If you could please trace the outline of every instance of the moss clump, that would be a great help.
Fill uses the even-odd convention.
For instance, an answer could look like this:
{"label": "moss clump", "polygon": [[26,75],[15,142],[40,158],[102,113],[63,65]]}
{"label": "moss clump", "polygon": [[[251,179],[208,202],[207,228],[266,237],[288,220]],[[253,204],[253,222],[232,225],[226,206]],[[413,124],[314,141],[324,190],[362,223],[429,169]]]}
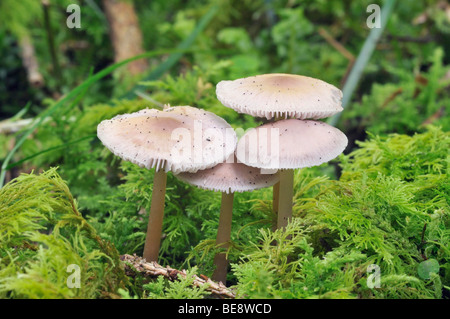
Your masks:
{"label": "moss clump", "polygon": [[[237,288],[241,296],[252,298],[272,298],[276,297],[295,298],[323,297],[334,298],[342,297],[387,298],[437,298],[448,297],[450,282],[450,271],[449,267],[450,249],[449,162],[450,134],[436,127],[429,127],[426,132],[412,136],[394,134],[383,138],[375,136],[360,144],[360,148],[346,156],[341,156],[342,174],[338,181],[327,181],[304,172],[296,173],[296,199],[294,209],[295,218],[287,231],[289,235],[263,231],[256,242],[241,255],[240,261],[233,265],[237,278]],[[380,270],[380,288],[370,288],[367,283],[370,276],[368,266],[375,264]],[[427,260],[434,260],[434,271],[425,276],[419,274]],[[274,242],[280,243],[277,247],[270,244]]]}
{"label": "moss clump", "polygon": [[[0,296],[16,298],[92,298],[106,296],[114,296],[118,288],[124,287],[126,280],[116,249],[107,242],[101,239],[78,211],[76,202],[65,183],[53,168],[39,175],[22,175],[8,184],[0,190],[0,259]],[[70,283],[77,283],[74,277],[70,277],[76,269],[80,270],[79,288],[74,288]]]}

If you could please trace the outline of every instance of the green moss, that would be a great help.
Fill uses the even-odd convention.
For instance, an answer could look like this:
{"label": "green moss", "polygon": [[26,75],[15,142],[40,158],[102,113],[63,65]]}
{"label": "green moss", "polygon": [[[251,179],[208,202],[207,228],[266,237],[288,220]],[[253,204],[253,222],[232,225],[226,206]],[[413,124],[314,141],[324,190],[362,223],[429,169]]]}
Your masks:
{"label": "green moss", "polygon": [[[30,174],[21,176],[4,186],[0,191],[0,226],[2,230],[0,240],[0,295],[4,297],[25,298],[72,298],[76,297],[89,298],[100,297],[115,294],[117,289],[125,286],[126,278],[120,264],[119,255],[113,246],[99,237],[96,232],[86,221],[78,211],[76,202],[64,181],[60,178],[55,169],[51,169],[39,175]],[[72,271],[69,265],[76,265],[80,271],[80,288],[70,288],[67,283]]]}
{"label": "green moss", "polygon": [[[450,208],[448,199],[450,134],[436,127],[429,127],[426,132],[412,136],[394,134],[384,137],[375,136],[360,144],[360,148],[346,156],[341,156],[342,174],[338,181],[328,180],[301,171],[295,175],[295,189],[294,218],[285,233],[265,231],[242,252],[240,261],[232,266],[237,278],[236,287],[242,297],[255,298],[441,298],[448,295],[450,246]],[[426,279],[418,272],[424,260],[433,260],[440,266],[438,272]],[[380,268],[380,288],[370,288],[367,283],[370,273],[367,267],[374,264]]]}

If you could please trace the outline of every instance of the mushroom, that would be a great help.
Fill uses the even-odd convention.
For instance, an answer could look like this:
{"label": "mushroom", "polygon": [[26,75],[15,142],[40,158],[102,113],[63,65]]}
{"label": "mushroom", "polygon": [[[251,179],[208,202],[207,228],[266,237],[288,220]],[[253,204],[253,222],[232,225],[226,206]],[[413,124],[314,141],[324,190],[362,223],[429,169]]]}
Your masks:
{"label": "mushroom", "polygon": [[[239,161],[249,166],[265,169],[279,169],[280,177],[279,202],[277,228],[284,228],[292,216],[293,182],[293,173],[295,169],[320,165],[333,159],[343,152],[348,142],[347,137],[340,130],[321,121],[293,119],[288,119],[264,124],[245,133],[238,142],[236,156]],[[270,137],[266,131],[270,132]]]}
{"label": "mushroom", "polygon": [[331,116],[343,110],[341,105],[342,93],[338,88],[321,80],[309,77],[291,74],[265,74],[229,81],[222,81],[217,84],[216,89],[216,94],[219,101],[225,106],[233,109],[238,112],[269,119],[281,117],[290,117],[302,119],[318,119]]}
{"label": "mushroom", "polygon": [[237,141],[236,133],[227,122],[213,113],[200,109],[188,106],[178,106],[176,107],[165,107],[162,111],[154,109],[145,109],[134,113],[119,115],[109,120],[104,120],[98,125],[97,134],[102,143],[111,151],[124,160],[129,161],[147,169],[155,168],[150,212],[143,257],[148,261],[156,261],[159,253],[164,210],[167,174],[168,170],[174,173],[187,172],[193,172],[212,167],[222,162],[234,153]]}
{"label": "mushroom", "polygon": [[[248,166],[242,163],[237,163],[235,158],[230,158],[225,162],[217,165],[211,168],[193,173],[181,173],[174,176],[187,183],[203,189],[222,192],[222,197],[218,230],[216,240],[216,245],[221,246],[227,249],[231,236],[231,228],[234,193],[239,192],[251,191],[262,188],[269,187],[278,182],[279,177],[278,173],[270,174],[260,174],[257,169]],[[228,261],[224,252],[220,252],[215,255],[214,262],[215,268],[212,279],[216,281],[226,282]]]}
{"label": "mushroom", "polygon": [[[259,75],[230,81],[220,81],[216,87],[216,96],[224,106],[229,107],[240,113],[244,113],[274,121],[281,118],[318,119],[331,116],[343,110],[341,105],[342,93],[338,88],[321,80],[305,76],[290,74],[275,73]],[[287,203],[280,201],[280,193],[285,192],[285,188],[292,189],[290,185],[285,185],[282,190],[280,183],[286,183],[286,176],[273,186],[273,211],[277,215],[281,207]],[[281,174],[288,174],[288,171]]]}

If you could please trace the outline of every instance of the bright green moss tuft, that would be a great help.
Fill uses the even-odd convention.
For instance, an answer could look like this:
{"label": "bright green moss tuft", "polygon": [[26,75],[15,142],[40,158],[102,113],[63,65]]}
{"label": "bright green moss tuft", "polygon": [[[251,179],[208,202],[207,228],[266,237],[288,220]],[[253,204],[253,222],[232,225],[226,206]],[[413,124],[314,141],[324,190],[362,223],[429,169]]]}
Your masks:
{"label": "bright green moss tuft", "polygon": [[[60,178],[55,169],[51,169],[39,175],[22,175],[8,184],[0,190],[0,254],[0,296],[18,298],[72,298],[76,297],[89,298],[109,296],[126,283],[126,278],[120,264],[119,256],[114,246],[100,238],[79,212],[76,203],[64,181]],[[69,265],[76,265],[80,271],[80,288],[70,288],[68,282],[73,271]]]}

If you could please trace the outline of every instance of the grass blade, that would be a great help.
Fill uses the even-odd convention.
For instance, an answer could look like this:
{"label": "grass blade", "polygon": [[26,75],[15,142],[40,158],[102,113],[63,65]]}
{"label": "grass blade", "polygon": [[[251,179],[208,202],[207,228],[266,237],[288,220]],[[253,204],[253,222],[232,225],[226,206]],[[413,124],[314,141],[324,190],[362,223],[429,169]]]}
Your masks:
{"label": "grass blade", "polygon": [[[343,94],[342,107],[345,109],[349,102],[358,84],[364,69],[368,62],[374,50],[376,45],[384,30],[396,0],[387,0],[383,6],[380,13],[381,27],[371,29],[369,35],[366,39],[346,82],[343,88]],[[339,119],[341,113],[336,113],[327,123],[335,127]]]}
{"label": "grass blade", "polygon": [[40,155],[51,151],[64,148],[70,146],[88,139],[96,138],[98,136],[93,134],[65,143],[60,145],[54,146],[44,150],[38,152],[25,158],[15,162],[8,165],[5,169],[8,170],[23,163]]}

